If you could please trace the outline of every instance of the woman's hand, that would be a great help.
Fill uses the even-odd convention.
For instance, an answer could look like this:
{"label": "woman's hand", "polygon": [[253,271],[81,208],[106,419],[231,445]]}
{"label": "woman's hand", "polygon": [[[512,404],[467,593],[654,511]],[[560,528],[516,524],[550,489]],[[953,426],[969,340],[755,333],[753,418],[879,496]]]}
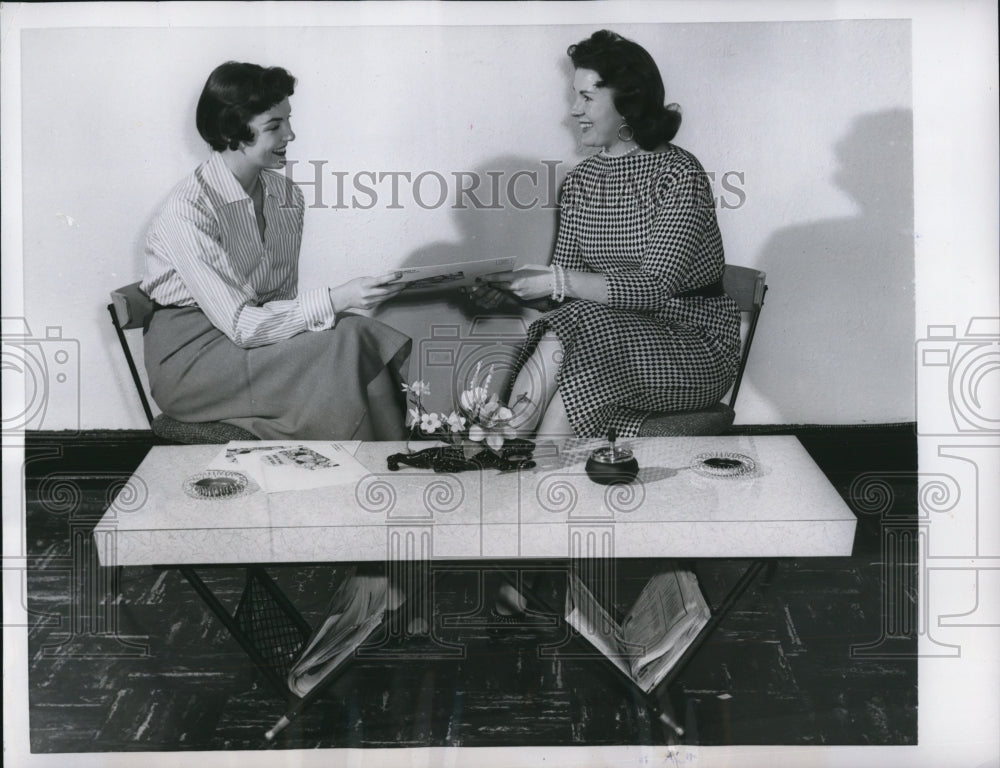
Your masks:
{"label": "woman's hand", "polygon": [[463,292],[468,299],[478,308],[486,310],[494,310],[508,302],[513,303],[509,295],[483,283],[477,283],[477,284],[464,289]]}
{"label": "woman's hand", "polygon": [[394,283],[402,277],[401,272],[393,272],[377,277],[360,277],[329,290],[335,313],[339,313],[351,309],[358,309],[367,310],[375,308],[387,300],[397,296],[405,287],[405,283]]}
{"label": "woman's hand", "polygon": [[516,270],[483,276],[483,282],[490,286],[510,293],[522,300],[528,301],[552,295],[554,275],[548,266],[540,265],[528,265]]}

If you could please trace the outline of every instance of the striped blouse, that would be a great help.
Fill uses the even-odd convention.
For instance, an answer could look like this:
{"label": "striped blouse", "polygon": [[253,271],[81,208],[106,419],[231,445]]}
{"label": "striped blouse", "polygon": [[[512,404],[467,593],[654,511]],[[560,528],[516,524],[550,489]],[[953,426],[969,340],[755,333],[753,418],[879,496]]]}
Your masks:
{"label": "striped blouse", "polygon": [[266,170],[260,172],[264,187],[263,217],[266,223],[263,239],[256,223],[253,202],[217,151],[171,192],[170,196],[153,221],[146,237],[144,291],[160,305],[199,307],[213,323],[237,345],[246,348],[271,344],[307,330],[318,331],[331,328],[335,321],[333,305],[327,287],[297,293],[298,263],[304,216],[304,200],[301,191],[280,174]]}

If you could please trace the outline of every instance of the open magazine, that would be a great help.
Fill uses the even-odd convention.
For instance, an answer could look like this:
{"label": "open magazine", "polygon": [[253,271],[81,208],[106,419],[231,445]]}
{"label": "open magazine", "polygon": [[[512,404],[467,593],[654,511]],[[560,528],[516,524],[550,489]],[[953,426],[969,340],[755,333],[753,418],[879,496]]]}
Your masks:
{"label": "open magazine", "polygon": [[380,624],[386,612],[397,608],[405,601],[400,592],[389,585],[388,580],[384,575],[359,575],[353,574],[335,592],[327,612],[327,617],[314,633],[288,674],[288,684],[291,691],[298,696],[304,696],[349,658]]}
{"label": "open magazine", "polygon": [[476,279],[490,274],[512,270],[516,261],[515,257],[496,257],[480,260],[438,265],[405,267],[396,269],[402,276],[392,284],[405,284],[404,294],[472,286]]}
{"label": "open magazine", "polygon": [[566,598],[566,621],[606,656],[647,694],[662,680],[707,623],[711,615],[694,574],[688,570],[673,568],[653,575],[621,624],[616,623],[594,596],[575,572],[570,574]]}
{"label": "open magazine", "polygon": [[267,493],[313,489],[348,483],[355,483],[370,473],[353,455],[361,441],[230,441],[207,467],[213,470],[233,470],[242,472],[251,478]]}

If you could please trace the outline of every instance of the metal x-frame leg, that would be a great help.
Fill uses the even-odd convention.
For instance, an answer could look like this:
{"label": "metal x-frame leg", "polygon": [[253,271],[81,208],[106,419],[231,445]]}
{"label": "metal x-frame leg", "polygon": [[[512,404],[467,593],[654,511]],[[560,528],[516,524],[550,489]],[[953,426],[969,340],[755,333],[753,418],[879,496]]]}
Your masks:
{"label": "metal x-frame leg", "polygon": [[204,582],[193,567],[177,568],[206,604],[220,620],[272,685],[284,695],[288,692],[287,673],[311,635],[311,628],[262,566],[250,566],[245,569],[245,582],[242,595],[235,611],[231,613]]}

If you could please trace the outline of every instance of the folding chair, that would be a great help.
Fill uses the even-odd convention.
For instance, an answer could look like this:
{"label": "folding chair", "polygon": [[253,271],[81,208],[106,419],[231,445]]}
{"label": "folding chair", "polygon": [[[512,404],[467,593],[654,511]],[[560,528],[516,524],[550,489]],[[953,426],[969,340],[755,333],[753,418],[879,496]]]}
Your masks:
{"label": "folding chair", "polygon": [[154,302],[140,289],[140,284],[136,282],[111,291],[111,302],[107,307],[121,347],[147,419],[154,434],[158,437],[168,441],[185,444],[220,444],[235,440],[257,440],[255,435],[239,427],[222,422],[191,423],[178,421],[162,413],[154,416],[126,336],[124,331],[143,328],[154,311]]}

